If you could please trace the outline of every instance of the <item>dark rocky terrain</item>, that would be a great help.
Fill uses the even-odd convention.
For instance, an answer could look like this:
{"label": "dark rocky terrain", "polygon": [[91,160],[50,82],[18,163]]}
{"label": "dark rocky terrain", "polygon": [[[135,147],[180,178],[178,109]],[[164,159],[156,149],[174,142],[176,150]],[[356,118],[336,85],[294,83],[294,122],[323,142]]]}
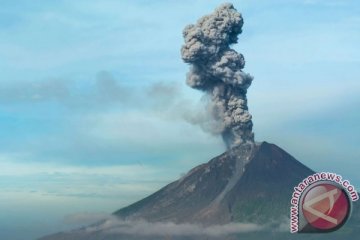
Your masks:
{"label": "dark rocky terrain", "polygon": [[[288,228],[288,220],[291,196],[294,186],[313,172],[282,149],[273,144],[263,142],[255,145],[241,145],[232,149],[209,161],[192,169],[188,174],[176,181],[171,183],[153,194],[127,207],[120,209],[113,214],[115,219],[119,219],[119,223],[114,224],[109,220],[84,228],[65,233],[60,233],[42,238],[43,240],[78,239],[100,239],[104,240],[119,239],[227,239],[346,239],[359,235],[360,221],[359,206],[355,204],[352,218],[348,224],[337,232],[325,234],[290,234]],[[238,232],[221,235],[207,234],[212,229],[221,226],[228,230],[235,223],[251,223],[261,227],[255,231],[246,229]],[[193,231],[190,225],[199,226],[203,234],[197,232],[193,235],[185,230]],[[178,231],[173,234],[169,231],[161,232],[168,227],[169,229],[178,226],[184,233]],[[131,223],[137,224],[142,221],[139,227],[127,232],[126,228],[131,228]],[[153,232],[141,234],[148,225],[152,225]],[[160,222],[164,225],[155,225]]]}
{"label": "dark rocky terrain", "polygon": [[256,146],[246,145],[238,146],[200,166],[193,169],[184,177],[170,184],[159,191],[140,201],[120,210],[114,213],[121,218],[126,219],[142,218],[151,221],[171,221],[177,223],[189,222],[194,223],[200,222],[204,224],[223,224],[231,222],[263,222],[273,218],[277,219],[281,215],[288,215],[290,198],[294,187],[304,178],[314,172],[275,145],[264,142]]}

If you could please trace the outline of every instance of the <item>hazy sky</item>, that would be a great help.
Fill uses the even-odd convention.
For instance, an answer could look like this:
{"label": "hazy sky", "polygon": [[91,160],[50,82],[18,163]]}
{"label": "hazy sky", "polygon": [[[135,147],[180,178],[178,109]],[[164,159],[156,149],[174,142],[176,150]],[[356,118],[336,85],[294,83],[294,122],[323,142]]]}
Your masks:
{"label": "hazy sky", "polygon": [[[201,94],[185,85],[185,75],[189,67],[181,61],[182,28],[211,11],[223,1],[161,1],[117,1],[113,0],[91,1],[11,1],[2,0],[0,11],[0,131],[2,135],[0,142],[0,235],[1,239],[23,240],[74,226],[76,221],[69,221],[72,215],[81,212],[109,213],[149,194],[198,164],[206,161],[226,150],[220,137],[203,132],[200,127],[192,125],[185,119],[201,114]],[[238,43],[234,48],[246,57],[245,71],[255,76],[248,93],[250,112],[253,116],[255,140],[276,143],[302,162],[315,170],[338,172],[360,187],[360,111],[360,67],[360,1],[318,0],[269,1],[239,0],[232,3],[242,13],[245,23]]]}

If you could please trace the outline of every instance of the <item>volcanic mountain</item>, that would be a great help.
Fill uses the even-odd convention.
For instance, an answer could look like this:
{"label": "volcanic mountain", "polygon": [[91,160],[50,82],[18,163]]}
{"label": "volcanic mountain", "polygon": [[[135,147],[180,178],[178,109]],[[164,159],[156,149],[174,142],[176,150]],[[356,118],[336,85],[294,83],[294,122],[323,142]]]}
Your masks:
{"label": "volcanic mountain", "polygon": [[223,224],[231,222],[255,222],[259,223],[267,221],[272,218],[277,219],[282,215],[288,215],[290,199],[294,186],[307,176],[314,172],[296,160],[286,152],[275,145],[264,142],[256,145],[245,144],[235,147],[206,163],[194,168],[185,176],[146,198],[114,213],[117,216],[125,220],[142,219],[149,221],[169,221],[177,223],[191,222],[209,225],[216,224]]}
{"label": "volcanic mountain", "polygon": [[[112,217],[124,223],[128,222],[130,225],[121,225],[120,231],[118,224],[114,224],[106,220],[88,227],[66,233],[60,233],[42,238],[42,240],[77,239],[102,239],[106,240],[115,239],[244,239],[262,239],[266,238],[273,239],[320,239],[326,236],[327,239],[337,239],[344,236],[353,236],[359,228],[359,210],[357,204],[352,222],[333,234],[319,235],[308,235],[296,234],[290,235],[287,224],[281,233],[281,226],[284,222],[288,222],[291,195],[294,187],[303,179],[314,172],[277,146],[266,142],[255,144],[244,144],[233,148],[205,163],[194,168],[183,177],[176,181],[169,184],[153,194],[137,202],[115,212]],[[135,221],[150,223],[172,223],[168,226],[187,224],[200,225],[210,228],[214,226],[225,226],[232,223],[249,223],[271,227],[255,232],[240,233],[223,236],[204,236],[200,235],[192,236],[185,233],[172,235],[170,231],[163,235],[160,233],[138,234],[133,231],[125,231]],[[140,233],[142,229],[136,229]]]}

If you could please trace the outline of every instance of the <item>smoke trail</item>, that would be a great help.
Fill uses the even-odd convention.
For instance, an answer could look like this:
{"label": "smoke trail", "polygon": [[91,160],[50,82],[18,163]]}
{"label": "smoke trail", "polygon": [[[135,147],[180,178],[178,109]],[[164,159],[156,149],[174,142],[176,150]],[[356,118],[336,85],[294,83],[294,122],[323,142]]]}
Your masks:
{"label": "smoke trail", "polygon": [[248,111],[246,94],[248,88],[251,84],[253,77],[241,70],[244,68],[245,62],[243,55],[230,48],[231,44],[237,43],[238,36],[242,31],[243,20],[241,14],[237,12],[233,5],[228,3],[222,5],[211,14],[203,17],[194,25],[188,25],[183,32],[185,43],[182,47],[181,52],[183,61],[191,64],[190,70],[187,75],[187,83],[190,87],[204,91],[209,95],[211,100],[209,104],[210,113],[214,120],[220,123],[220,132],[224,141],[228,148],[245,143],[254,143],[254,135],[252,131],[252,117]]}

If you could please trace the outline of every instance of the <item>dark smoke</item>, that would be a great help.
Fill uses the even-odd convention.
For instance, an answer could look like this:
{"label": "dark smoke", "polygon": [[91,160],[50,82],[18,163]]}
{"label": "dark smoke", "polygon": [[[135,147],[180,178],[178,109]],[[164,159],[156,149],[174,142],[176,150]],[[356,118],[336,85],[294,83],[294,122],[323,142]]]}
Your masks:
{"label": "dark smoke", "polygon": [[220,124],[220,133],[228,148],[242,144],[254,142],[254,135],[252,131],[252,117],[248,111],[246,93],[253,80],[252,76],[242,71],[244,67],[245,63],[243,55],[230,48],[231,44],[237,43],[238,35],[242,32],[243,20],[241,14],[234,8],[232,4],[223,4],[211,14],[203,17],[194,25],[188,25],[183,32],[185,43],[182,47],[181,52],[183,61],[191,64],[190,70],[187,75],[187,83],[190,87],[204,91],[210,96],[209,110],[214,120]]}

